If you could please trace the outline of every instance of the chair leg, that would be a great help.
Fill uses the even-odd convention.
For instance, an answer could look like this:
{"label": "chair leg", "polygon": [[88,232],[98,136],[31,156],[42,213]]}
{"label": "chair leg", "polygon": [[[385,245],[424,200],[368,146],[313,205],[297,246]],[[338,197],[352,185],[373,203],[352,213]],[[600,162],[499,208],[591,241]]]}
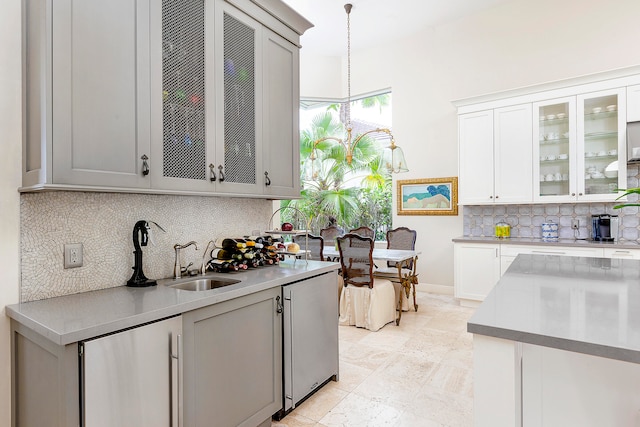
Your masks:
{"label": "chair leg", "polygon": [[398,316],[396,320],[396,326],[399,326],[402,314],[402,302],[403,294],[402,289],[399,293],[399,298],[397,306]]}
{"label": "chair leg", "polygon": [[413,261],[413,270],[411,274],[411,282],[413,289],[413,295],[414,309],[416,313],[418,310],[418,306],[416,300],[416,286],[418,283],[418,276],[416,273],[418,256],[416,256]]}

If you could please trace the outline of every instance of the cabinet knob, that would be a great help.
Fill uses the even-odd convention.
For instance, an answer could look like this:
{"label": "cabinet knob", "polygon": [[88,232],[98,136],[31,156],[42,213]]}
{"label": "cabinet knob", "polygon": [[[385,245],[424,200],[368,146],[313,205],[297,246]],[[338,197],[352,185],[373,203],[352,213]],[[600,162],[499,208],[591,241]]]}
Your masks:
{"label": "cabinet knob", "polygon": [[143,176],[147,176],[149,173],[149,167],[148,162],[147,162],[149,158],[148,157],[145,153],[141,157],[142,162],[143,160],[142,167],[142,174]]}
{"label": "cabinet knob", "polygon": [[218,166],[219,172],[219,181],[222,182],[225,180],[225,176],[223,170],[223,166],[221,165]]}
{"label": "cabinet knob", "polygon": [[497,195],[496,194],[495,199],[498,199],[500,197]]}
{"label": "cabinet knob", "polygon": [[575,193],[571,193],[571,196],[575,196]]}
{"label": "cabinet knob", "polygon": [[266,186],[270,186],[271,185],[271,181],[268,175],[268,171],[266,171],[264,172],[265,178],[265,184]]}
{"label": "cabinet knob", "polygon": [[490,199],[493,199],[493,196],[489,196]]}
{"label": "cabinet knob", "polygon": [[210,180],[211,182],[215,182],[216,180],[215,167],[213,163],[212,162],[209,166],[210,172]]}
{"label": "cabinet knob", "polygon": [[584,194],[582,193],[578,193],[579,196],[582,196]]}

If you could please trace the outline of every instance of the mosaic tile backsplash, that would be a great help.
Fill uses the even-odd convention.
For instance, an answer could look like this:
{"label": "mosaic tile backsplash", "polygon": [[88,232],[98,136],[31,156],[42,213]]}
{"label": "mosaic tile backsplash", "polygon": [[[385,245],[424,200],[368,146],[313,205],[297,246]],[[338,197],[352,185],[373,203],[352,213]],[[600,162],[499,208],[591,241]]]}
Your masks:
{"label": "mosaic tile backsplash", "polygon": [[[234,198],[72,192],[22,193],[21,198],[21,281],[20,300],[24,302],[123,285],[131,277],[133,264],[133,250],[132,233],[135,222],[139,220],[155,221],[167,231],[163,232],[151,225],[155,242],[143,248],[143,270],[149,278],[163,278],[172,276],[174,263],[174,243],[184,244],[194,239],[198,245],[197,251],[192,246],[182,251],[182,266],[193,261],[193,267],[200,267],[207,242],[222,236],[236,236],[249,234],[252,230],[266,230],[272,213],[272,202],[268,200]],[[68,243],[83,243],[84,261],[82,268],[63,269],[63,246]]]}
{"label": "mosaic tile backsplash", "polygon": [[[577,219],[580,225],[577,238],[588,238],[592,235],[591,224],[591,215],[600,214],[607,214],[618,215],[620,219],[619,236],[619,242],[640,240],[640,213],[638,207],[627,207],[620,209],[612,209],[617,203],[576,203],[572,204],[544,204],[522,205],[470,206],[463,206],[463,230],[464,236],[475,237],[489,237],[494,236],[494,225],[503,220],[510,224],[512,237],[541,238],[541,223],[551,221],[559,224],[559,238],[576,238],[575,231],[571,228],[572,220]],[[627,188],[634,188],[639,186],[640,179],[638,167],[629,165],[627,175]],[[628,197],[627,202],[638,202],[638,197],[634,195]]]}

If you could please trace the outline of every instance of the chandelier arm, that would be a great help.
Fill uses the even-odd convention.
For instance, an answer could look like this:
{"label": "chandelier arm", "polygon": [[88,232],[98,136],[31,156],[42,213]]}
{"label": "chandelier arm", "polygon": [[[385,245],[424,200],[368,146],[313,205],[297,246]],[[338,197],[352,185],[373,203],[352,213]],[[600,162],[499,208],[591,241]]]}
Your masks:
{"label": "chandelier arm", "polygon": [[339,138],[329,136],[331,137],[324,137],[317,140],[313,142],[313,149],[315,150],[318,144],[320,143],[328,140],[332,140],[337,142],[344,146],[345,145],[343,140]]}
{"label": "chandelier arm", "polygon": [[376,129],[370,130],[358,135],[351,146],[351,150],[353,151],[357,145],[361,140],[364,136],[374,133],[384,133],[388,135],[391,139],[393,144],[394,139],[393,134],[392,136],[391,130],[384,128],[378,128]]}

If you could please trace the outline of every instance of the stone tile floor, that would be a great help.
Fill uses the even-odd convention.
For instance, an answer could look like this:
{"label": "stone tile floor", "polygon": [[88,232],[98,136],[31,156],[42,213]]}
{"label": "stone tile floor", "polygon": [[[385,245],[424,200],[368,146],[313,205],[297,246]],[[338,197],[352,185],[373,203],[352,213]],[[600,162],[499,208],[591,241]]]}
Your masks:
{"label": "stone tile floor", "polygon": [[279,422],[273,421],[272,427],[324,426],[361,427],[391,426],[396,427],[471,426],[473,403],[472,362],[472,335],[466,332],[466,323],[475,309],[459,306],[453,297],[422,292],[417,292],[418,312],[403,312],[400,327],[390,323],[375,333],[349,325],[339,327],[340,363],[340,380],[326,385]]}

